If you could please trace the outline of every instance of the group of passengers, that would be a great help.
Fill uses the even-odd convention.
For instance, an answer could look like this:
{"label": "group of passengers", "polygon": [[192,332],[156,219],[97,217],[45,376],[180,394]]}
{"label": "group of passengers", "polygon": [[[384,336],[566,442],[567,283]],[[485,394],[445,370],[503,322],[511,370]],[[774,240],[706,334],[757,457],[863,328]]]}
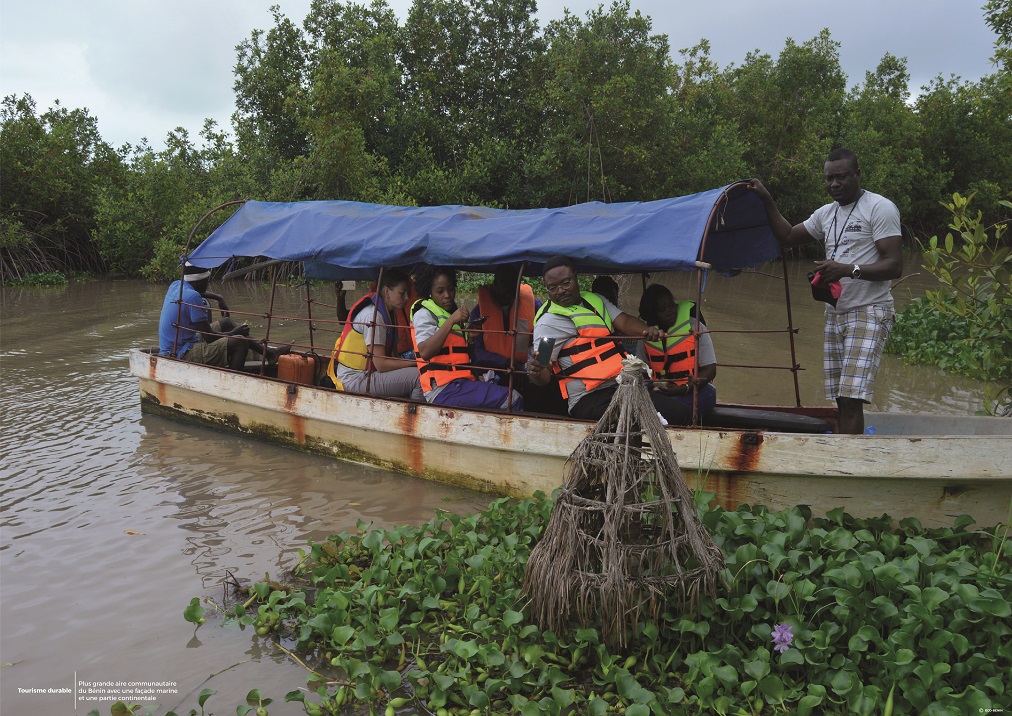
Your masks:
{"label": "group of passengers", "polygon": [[[453,268],[425,266],[414,279],[398,269],[384,270],[375,290],[362,297],[347,312],[344,328],[335,345],[324,384],[351,392],[421,400],[438,405],[485,409],[566,413],[579,419],[600,419],[616,390],[624,356],[633,351],[652,368],[651,397],[660,414],[672,425],[692,422],[694,401],[698,415],[705,416],[716,404],[716,362],[711,339],[693,301],[676,300],[668,289],[656,283],[647,287],[640,302],[640,319],[618,309],[618,284],[604,275],[595,280],[592,291],[581,291],[576,267],[568,257],[556,256],[545,263],[542,273],[548,301],[538,302],[530,286],[520,282],[517,266],[500,266],[490,285],[479,287],[477,304],[470,312],[456,303],[457,274]],[[538,355],[542,339],[551,339],[551,355]],[[339,318],[345,318],[342,303],[339,299]]]}

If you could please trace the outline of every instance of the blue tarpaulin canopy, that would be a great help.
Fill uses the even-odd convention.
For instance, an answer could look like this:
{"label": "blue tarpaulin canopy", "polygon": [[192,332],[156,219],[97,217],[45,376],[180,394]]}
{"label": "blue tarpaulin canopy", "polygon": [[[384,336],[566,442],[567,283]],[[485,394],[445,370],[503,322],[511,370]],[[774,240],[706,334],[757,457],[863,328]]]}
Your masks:
{"label": "blue tarpaulin canopy", "polygon": [[535,273],[548,258],[561,254],[571,258],[581,272],[598,273],[690,270],[701,260],[719,272],[754,267],[779,256],[779,246],[769,227],[761,200],[741,182],[725,187],[687,196],[647,202],[605,203],[594,202],[553,209],[509,210],[462,206],[400,207],[345,201],[316,201],[291,203],[247,202],[188,256],[191,263],[211,269],[237,257],[257,257],[305,263],[307,277],[329,279],[373,277],[379,267],[409,267],[424,263],[454,266],[463,270],[485,271],[506,263],[528,261],[527,273]]}

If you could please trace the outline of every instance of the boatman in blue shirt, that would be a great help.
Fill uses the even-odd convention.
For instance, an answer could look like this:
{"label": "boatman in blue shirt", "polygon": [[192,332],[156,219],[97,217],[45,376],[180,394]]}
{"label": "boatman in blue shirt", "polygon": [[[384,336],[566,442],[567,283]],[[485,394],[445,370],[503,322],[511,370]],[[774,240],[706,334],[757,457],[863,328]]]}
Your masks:
{"label": "boatman in blue shirt", "polygon": [[895,320],[891,281],[902,275],[902,243],[900,217],[897,207],[889,199],[861,188],[858,161],[854,152],[838,148],[830,153],[824,165],[825,187],[834,201],[816,210],[809,219],[793,226],[778,210],[768,190],[756,179],[751,180],[750,187],[762,199],[770,226],[781,245],[788,247],[816,240],[824,245],[826,258],[815,262],[816,282],[840,289],[837,295],[827,291],[819,299],[827,301],[824,352],[826,399],[836,399],[838,410],[838,432],[856,434],[864,433],[863,405],[872,399],[876,374],[886,341]]}
{"label": "boatman in blue shirt", "polygon": [[[160,316],[159,327],[160,355],[172,356],[190,362],[239,370],[243,368],[249,349],[262,356],[262,344],[249,338],[249,327],[245,324],[236,326],[229,318],[212,323],[205,296],[218,298],[216,294],[209,294],[210,271],[186,262],[183,279],[172,282],[166,294]],[[268,363],[275,364],[279,355],[290,352],[290,345],[268,349]]]}

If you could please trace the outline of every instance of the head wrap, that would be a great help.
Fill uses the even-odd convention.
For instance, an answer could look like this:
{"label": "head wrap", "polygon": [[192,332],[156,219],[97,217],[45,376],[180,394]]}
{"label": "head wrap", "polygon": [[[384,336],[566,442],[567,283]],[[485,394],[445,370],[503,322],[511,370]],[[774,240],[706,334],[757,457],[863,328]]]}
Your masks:
{"label": "head wrap", "polygon": [[187,282],[195,282],[209,278],[211,274],[210,270],[195,266],[188,261],[184,264],[184,273],[183,280]]}

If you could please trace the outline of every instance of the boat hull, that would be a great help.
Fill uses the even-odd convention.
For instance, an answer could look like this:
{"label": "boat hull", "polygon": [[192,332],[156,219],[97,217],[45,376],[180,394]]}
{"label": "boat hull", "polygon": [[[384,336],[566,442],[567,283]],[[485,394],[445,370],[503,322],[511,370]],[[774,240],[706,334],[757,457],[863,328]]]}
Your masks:
{"label": "boat hull", "polygon": [[[131,372],[139,379],[143,411],[188,421],[327,456],[372,465],[415,476],[516,497],[551,492],[563,483],[566,458],[593,427],[589,422],[522,414],[508,415],[349,394],[237,372],[192,364],[135,350],[130,355]],[[773,511],[803,503],[819,516],[839,507],[857,517],[915,517],[925,526],[949,526],[958,515],[970,514],[979,526],[990,527],[1007,520],[1012,499],[1012,421],[986,422],[985,435],[879,435],[857,436],[783,433],[752,430],[667,428],[684,478],[690,487],[714,493],[719,504],[732,510],[741,504],[764,505]]]}

